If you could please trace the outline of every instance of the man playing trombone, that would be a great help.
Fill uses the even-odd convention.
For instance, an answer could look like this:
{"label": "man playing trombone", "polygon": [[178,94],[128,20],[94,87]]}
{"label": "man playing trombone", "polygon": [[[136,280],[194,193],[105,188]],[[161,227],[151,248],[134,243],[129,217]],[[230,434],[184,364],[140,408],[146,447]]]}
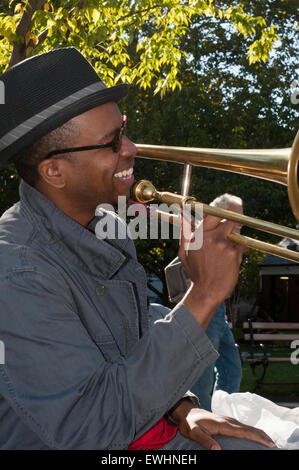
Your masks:
{"label": "man playing trombone", "polygon": [[[47,52],[28,59],[9,69],[1,78],[5,85],[6,99],[0,110],[0,158],[2,165],[14,162],[21,178],[20,201],[3,214],[0,223],[1,302],[0,337],[5,345],[5,364],[0,365],[0,406],[1,414],[0,447],[5,449],[270,449],[275,445],[264,432],[226,417],[218,416],[196,407],[194,400],[185,395],[195,380],[218,356],[205,333],[213,314],[236,285],[243,249],[227,240],[227,236],[234,228],[234,223],[206,217],[203,222],[203,247],[199,250],[187,250],[192,234],[182,234],[179,256],[192,283],[185,296],[164,320],[158,321],[150,329],[148,324],[145,272],[137,260],[132,239],[98,239],[94,233],[99,214],[95,218],[95,209],[102,203],[116,205],[119,195],[128,197],[133,178],[135,146],[125,135],[126,118],[121,116],[117,103],[128,93],[126,84],[107,88],[77,49],[71,47]],[[119,225],[124,223],[114,214],[107,214],[102,211]]]}

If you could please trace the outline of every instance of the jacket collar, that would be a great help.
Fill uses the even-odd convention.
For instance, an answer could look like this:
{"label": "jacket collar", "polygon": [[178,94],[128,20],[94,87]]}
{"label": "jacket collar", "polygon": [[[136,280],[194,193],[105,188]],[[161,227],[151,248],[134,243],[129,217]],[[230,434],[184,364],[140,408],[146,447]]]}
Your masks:
{"label": "jacket collar", "polygon": [[103,278],[108,279],[112,277],[128,259],[128,257],[136,259],[136,253],[134,244],[128,235],[128,231],[124,221],[117,216],[110,213],[102,209],[97,211],[98,215],[94,218],[89,226],[96,228],[97,223],[105,216],[110,223],[121,224],[125,229],[125,239],[107,240],[97,238],[94,234],[69,217],[63,212],[52,202],[36,189],[22,181],[19,188],[21,211],[36,231],[42,232],[42,242],[46,237],[46,242],[57,255],[62,257],[70,262],[78,265],[83,269]]}

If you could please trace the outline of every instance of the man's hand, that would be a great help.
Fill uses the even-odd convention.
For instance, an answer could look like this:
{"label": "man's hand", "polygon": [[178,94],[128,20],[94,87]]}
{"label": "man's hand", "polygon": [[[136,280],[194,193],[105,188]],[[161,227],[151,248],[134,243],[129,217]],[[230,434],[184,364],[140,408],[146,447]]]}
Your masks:
{"label": "man's hand", "polygon": [[208,326],[210,320],[219,305],[229,296],[237,281],[244,248],[242,246],[233,244],[227,237],[235,228],[237,224],[227,221],[221,223],[220,219],[208,215],[203,221],[203,244],[201,248],[196,250],[188,250],[188,244],[193,237],[190,226],[188,232],[188,222],[184,218],[185,231],[182,227],[181,234],[181,241],[178,255],[188,276],[192,282],[192,286],[183,299],[183,303],[201,324],[204,329]]}
{"label": "man's hand", "polygon": [[221,450],[219,443],[212,437],[216,435],[221,435],[250,440],[263,445],[269,448],[274,448],[275,444],[269,436],[264,431],[241,423],[233,418],[217,415],[205,410],[197,408],[193,408],[191,402],[183,401],[175,410],[172,415],[178,424],[180,433],[187,438],[195,441],[202,445],[206,450]]}

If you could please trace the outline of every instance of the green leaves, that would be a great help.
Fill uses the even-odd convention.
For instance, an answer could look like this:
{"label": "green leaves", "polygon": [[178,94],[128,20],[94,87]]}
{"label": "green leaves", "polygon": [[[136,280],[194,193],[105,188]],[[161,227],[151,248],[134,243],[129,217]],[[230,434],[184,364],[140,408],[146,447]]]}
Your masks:
{"label": "green leaves", "polygon": [[98,9],[90,7],[87,7],[85,11],[85,16],[89,22],[98,23],[101,17],[101,13]]}
{"label": "green leaves", "polygon": [[[224,1],[220,7],[212,0],[155,0],[142,0],[135,2],[128,0],[88,0],[83,3],[78,0],[57,2],[49,0],[33,13],[31,29],[22,29],[22,36],[16,36],[16,28],[22,21],[22,14],[31,2],[27,0],[18,3],[10,2],[11,13],[7,15],[0,15],[0,34],[3,38],[0,56],[1,60],[0,73],[8,66],[10,53],[12,55],[11,64],[31,55],[71,44],[79,48],[84,55],[91,60],[102,77],[110,85],[122,81],[136,84],[143,90],[150,89],[164,97],[166,92],[181,89],[182,81],[178,78],[182,60],[189,55],[182,45],[184,37],[196,23],[199,16],[213,17],[216,22],[224,22],[234,27],[244,37],[252,37],[253,41],[248,47],[248,59],[250,64],[259,61],[265,62],[274,43],[277,39],[274,26],[269,26],[261,15],[254,16],[246,11],[244,4],[226,6]],[[25,49],[19,46],[25,43]]]}
{"label": "green leaves", "polygon": [[275,41],[279,40],[279,36],[275,33],[276,25],[268,26],[266,20],[261,16],[251,16],[245,13],[243,6],[231,6],[225,12],[225,17],[230,20],[239,32],[245,39],[247,36],[256,37],[260,29],[260,38],[255,39],[248,49],[248,54],[249,64],[261,61],[265,63],[267,59]]}
{"label": "green leaves", "polygon": [[21,15],[19,13],[13,16],[5,16],[0,14],[0,36],[4,36],[4,41],[8,41],[6,42],[11,43],[17,39],[17,37],[15,33],[16,29],[17,23],[19,20]]}
{"label": "green leaves", "polygon": [[249,58],[249,65],[258,61],[266,62],[268,58],[274,42],[280,38],[275,32],[275,26],[271,26],[273,27],[268,27],[264,29],[262,35],[260,39],[253,42],[253,43],[249,48],[248,54]]}

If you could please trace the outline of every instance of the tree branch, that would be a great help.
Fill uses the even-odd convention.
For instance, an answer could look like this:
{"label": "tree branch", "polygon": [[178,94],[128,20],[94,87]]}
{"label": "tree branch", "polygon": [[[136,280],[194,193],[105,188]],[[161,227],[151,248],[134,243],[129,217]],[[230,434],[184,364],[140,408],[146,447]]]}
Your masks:
{"label": "tree branch", "polygon": [[38,40],[36,44],[35,45],[32,39],[29,42],[27,47],[32,47],[34,49],[44,42],[48,35],[49,29],[50,28],[47,28],[38,35]]}
{"label": "tree branch", "polygon": [[16,35],[24,38],[24,41],[22,43],[18,43],[14,42],[13,45],[13,50],[8,68],[9,68],[23,60],[26,59],[26,50],[29,44],[26,45],[25,38],[26,34],[31,31],[33,23],[32,19],[34,12],[42,8],[46,0],[29,0],[28,4],[26,8],[23,13],[19,23],[16,29]]}
{"label": "tree branch", "polygon": [[152,6],[142,10],[137,10],[133,12],[127,13],[129,14],[123,15],[120,19],[119,17],[118,21],[122,21],[122,20],[135,15],[135,16],[141,13],[141,14],[146,13],[157,8],[159,8],[162,6],[160,5],[154,5]]}

